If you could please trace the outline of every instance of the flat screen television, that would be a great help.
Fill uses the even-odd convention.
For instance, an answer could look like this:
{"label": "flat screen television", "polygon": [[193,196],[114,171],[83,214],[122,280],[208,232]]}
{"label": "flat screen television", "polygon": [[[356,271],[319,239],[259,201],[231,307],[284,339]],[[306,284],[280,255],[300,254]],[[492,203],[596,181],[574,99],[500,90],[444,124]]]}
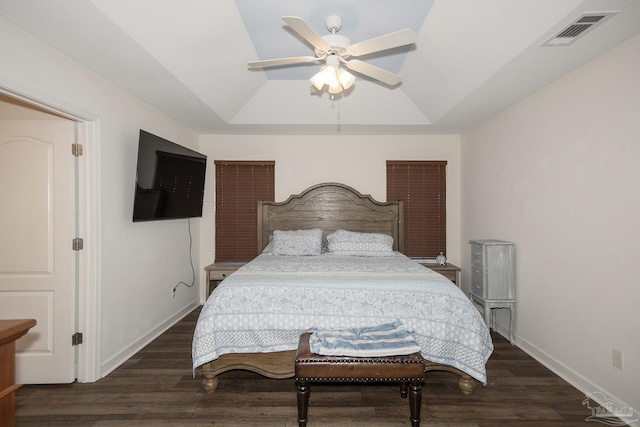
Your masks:
{"label": "flat screen television", "polygon": [[136,181],[133,214],[133,222],[198,217],[202,216],[205,181],[206,156],[197,152],[140,129],[138,149]]}

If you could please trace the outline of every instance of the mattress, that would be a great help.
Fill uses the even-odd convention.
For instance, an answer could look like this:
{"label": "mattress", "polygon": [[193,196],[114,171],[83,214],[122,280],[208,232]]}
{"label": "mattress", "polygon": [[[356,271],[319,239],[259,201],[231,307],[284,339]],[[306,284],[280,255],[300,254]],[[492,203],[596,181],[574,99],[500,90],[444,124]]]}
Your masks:
{"label": "mattress", "polygon": [[453,366],[486,385],[485,364],[493,350],[490,334],[482,318],[464,293],[445,277],[396,252],[395,256],[373,257],[342,256],[331,254],[312,256],[286,256],[263,253],[229,276],[213,291],[202,309],[194,333],[192,348],[194,374],[198,367],[228,353],[272,352],[296,349],[300,335],[306,331],[367,327],[399,321],[420,346],[422,356],[431,362]]}

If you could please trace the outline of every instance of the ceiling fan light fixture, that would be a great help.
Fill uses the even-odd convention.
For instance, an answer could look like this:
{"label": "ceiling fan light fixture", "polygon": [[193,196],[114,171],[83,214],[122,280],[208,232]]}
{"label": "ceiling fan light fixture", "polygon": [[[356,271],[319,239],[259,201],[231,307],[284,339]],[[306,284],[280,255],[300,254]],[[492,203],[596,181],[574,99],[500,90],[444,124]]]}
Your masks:
{"label": "ceiling fan light fixture", "polygon": [[338,79],[338,67],[331,65],[326,65],[321,68],[319,72],[314,75],[310,80],[314,87],[319,91],[321,91],[325,85],[329,86],[330,93],[339,93],[342,89],[340,82]]}
{"label": "ceiling fan light fixture", "polygon": [[355,76],[354,76],[350,73],[344,69],[340,68],[337,73],[338,79],[342,87],[346,90],[348,89],[354,84],[355,80]]}
{"label": "ceiling fan light fixture", "polygon": [[331,94],[337,94],[341,92],[342,92],[343,89],[341,85],[337,79],[336,80],[332,82],[329,86],[328,92]]}
{"label": "ceiling fan light fixture", "polygon": [[315,88],[319,91],[321,91],[325,85],[324,72],[327,66],[321,66],[320,71],[310,78],[310,81]]}
{"label": "ceiling fan light fixture", "polygon": [[323,75],[325,80],[325,84],[329,85],[330,86],[338,84],[337,69],[335,66],[331,65],[327,65],[324,71],[323,70]]}

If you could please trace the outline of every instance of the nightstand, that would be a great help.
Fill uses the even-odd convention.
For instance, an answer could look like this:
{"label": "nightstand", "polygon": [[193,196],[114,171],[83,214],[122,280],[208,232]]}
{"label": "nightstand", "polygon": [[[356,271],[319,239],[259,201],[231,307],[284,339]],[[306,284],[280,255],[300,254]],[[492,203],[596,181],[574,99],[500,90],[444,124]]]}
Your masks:
{"label": "nightstand", "polygon": [[460,288],[460,276],[461,268],[447,262],[445,265],[440,265],[436,263],[419,263],[428,268],[441,274],[450,280]]}
{"label": "nightstand", "polygon": [[239,268],[246,264],[246,262],[215,262],[204,268],[207,273],[207,286],[206,295],[208,299],[208,297],[215,287],[227,277],[234,272]]}

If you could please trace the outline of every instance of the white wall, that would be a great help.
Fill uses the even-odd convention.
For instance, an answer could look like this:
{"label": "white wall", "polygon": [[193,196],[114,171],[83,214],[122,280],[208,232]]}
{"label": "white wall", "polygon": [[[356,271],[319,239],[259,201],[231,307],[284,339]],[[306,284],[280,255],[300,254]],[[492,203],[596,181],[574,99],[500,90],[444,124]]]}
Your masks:
{"label": "white wall", "polygon": [[[86,150],[100,163],[92,166],[88,161],[86,166],[99,170],[100,175],[96,177],[99,212],[91,212],[92,218],[101,221],[95,226],[101,233],[101,241],[86,241],[84,245],[99,253],[97,264],[89,267],[98,272],[95,282],[86,285],[98,289],[101,313],[101,340],[96,347],[100,349],[101,375],[105,374],[117,366],[183,314],[198,303],[198,285],[191,289],[181,286],[175,299],[171,297],[170,289],[179,281],[191,283],[192,275],[188,251],[189,243],[187,219],[149,223],[131,223],[138,133],[141,128],[192,148],[197,147],[198,139],[194,133],[44,44],[0,17],[0,56],[2,60],[0,71],[0,83],[11,90],[19,89],[31,95],[77,111],[77,116],[89,115],[99,121],[99,135]],[[194,261],[196,272],[200,271],[197,249],[199,245],[199,219],[191,222],[194,239]]]}
{"label": "white wall", "polygon": [[324,182],[337,182],[345,184],[380,201],[386,201],[386,160],[447,160],[447,253],[452,264],[460,261],[460,200],[459,196],[460,174],[460,136],[363,136],[346,135],[332,136],[235,136],[205,135],[200,138],[200,151],[208,156],[207,191],[202,227],[201,257],[200,262],[204,266],[214,261],[214,222],[215,190],[213,160],[275,160],[275,201],[282,201],[292,194],[298,194],[313,185]]}
{"label": "white wall", "polygon": [[[462,235],[464,243],[472,238],[497,238],[515,242],[517,258],[517,344],[587,393],[598,391],[640,410],[640,282],[637,265],[640,255],[640,59],[640,35],[630,40],[463,135],[462,144]],[[623,370],[612,367],[612,348],[623,352]],[[463,248],[463,277],[468,283],[470,262],[469,249]]]}

